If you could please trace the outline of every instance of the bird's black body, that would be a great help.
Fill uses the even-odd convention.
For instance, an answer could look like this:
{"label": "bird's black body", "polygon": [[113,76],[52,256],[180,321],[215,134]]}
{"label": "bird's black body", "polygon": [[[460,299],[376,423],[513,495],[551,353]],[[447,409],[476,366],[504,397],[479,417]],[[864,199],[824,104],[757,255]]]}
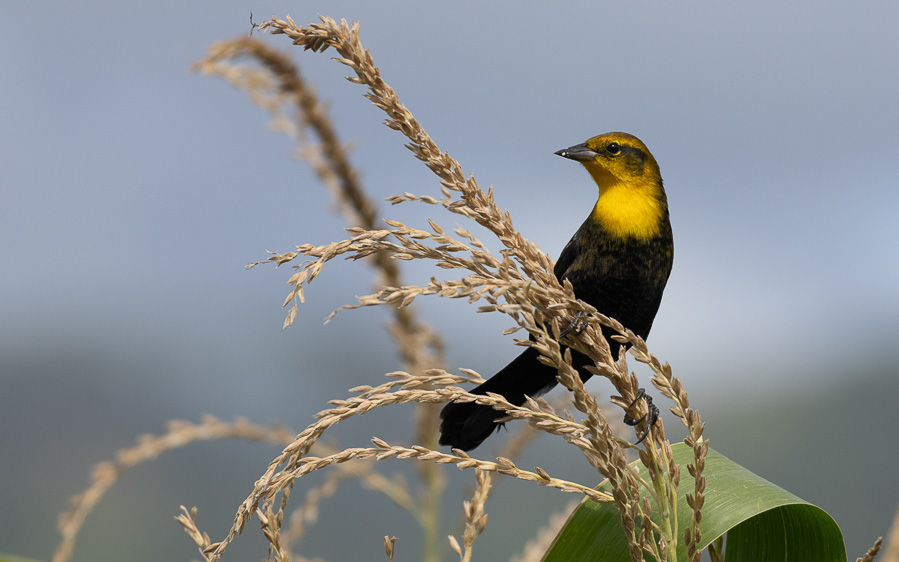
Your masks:
{"label": "bird's black body", "polygon": [[[607,228],[591,213],[562,251],[554,269],[557,279],[570,281],[578,298],[592,305],[600,312],[617,320],[641,337],[647,338],[660,303],[673,263],[673,240],[664,191],[658,176],[658,202],[660,209],[658,231],[651,236],[624,236]],[[529,347],[510,363],[487,381],[470,392],[477,394],[498,393],[515,405],[523,404],[526,396],[538,396],[556,386],[557,370],[538,361],[539,352]],[[489,406],[472,403],[448,403],[441,412],[440,443],[464,450],[474,449],[500,425],[495,422],[506,414]],[[592,362],[586,356],[572,350],[573,364],[584,382],[592,375],[582,367]],[[613,332],[605,327],[603,331],[609,343],[613,357],[617,357],[620,344],[609,337]]]}

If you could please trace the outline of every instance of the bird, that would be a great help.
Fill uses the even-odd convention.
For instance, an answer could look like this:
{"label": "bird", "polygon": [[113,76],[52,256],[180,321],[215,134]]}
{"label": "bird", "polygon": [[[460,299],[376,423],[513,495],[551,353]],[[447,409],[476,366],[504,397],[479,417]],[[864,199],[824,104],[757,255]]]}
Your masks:
{"label": "bird", "polygon": [[[598,312],[615,319],[644,339],[648,336],[659,307],[673,264],[673,238],[666,195],[658,164],[644,143],[633,135],[621,132],[609,132],[591,138],[586,141],[555,152],[559,156],[579,162],[589,173],[599,190],[598,198],[589,215],[563,249],[554,267],[554,274],[559,281],[569,280],[577,298],[595,307]],[[539,352],[530,346],[488,380],[470,391],[474,394],[498,393],[513,405],[523,405],[527,396],[534,398],[547,392],[557,384],[557,369],[539,361]],[[504,411],[471,402],[448,402],[441,412],[439,444],[466,451],[473,450],[503,424],[496,421],[506,416]],[[573,365],[584,382],[592,376],[583,368],[594,363],[585,355],[571,349]],[[604,326],[602,331],[610,346],[612,357],[617,357],[621,344],[610,337],[617,332]]]}

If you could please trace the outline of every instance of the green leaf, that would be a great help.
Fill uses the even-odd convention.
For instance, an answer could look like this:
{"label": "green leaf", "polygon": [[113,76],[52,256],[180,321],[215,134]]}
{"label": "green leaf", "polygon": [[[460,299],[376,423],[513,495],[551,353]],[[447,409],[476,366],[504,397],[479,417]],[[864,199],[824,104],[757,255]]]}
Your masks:
{"label": "green leaf", "polygon": [[[794,562],[846,562],[845,548],[839,527],[826,512],[754,474],[710,448],[707,455],[704,473],[706,480],[705,499],[700,526],[702,549],[727,532],[725,562],[787,561]],[[601,504],[585,499],[571,516],[544,557],[545,562],[597,561],[606,562],[630,561],[627,541],[621,526],[619,513],[612,503]],[[694,481],[685,466],[693,461],[693,450],[680,442],[672,447],[676,463],[681,466],[681,481],[678,489],[677,520],[681,528],[677,533],[677,560],[686,562],[687,558],[682,529],[691,521],[692,515],[684,496],[693,492]],[[595,489],[610,492],[610,484],[606,480]],[[645,467],[636,463],[644,480],[649,480]],[[657,505],[653,502],[653,513],[658,513]]]}

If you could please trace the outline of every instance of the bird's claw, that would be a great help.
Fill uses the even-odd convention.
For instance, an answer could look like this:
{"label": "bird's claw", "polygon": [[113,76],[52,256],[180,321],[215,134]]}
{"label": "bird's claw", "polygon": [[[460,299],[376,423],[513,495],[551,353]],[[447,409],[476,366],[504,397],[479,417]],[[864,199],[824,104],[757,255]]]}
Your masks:
{"label": "bird's claw", "polygon": [[583,311],[578,311],[574,319],[566,328],[562,330],[559,336],[559,339],[563,338],[571,333],[578,335],[586,328],[587,323],[583,320],[587,315],[587,313]]}
{"label": "bird's claw", "polygon": [[643,433],[633,445],[639,445],[649,434],[659,417],[660,413],[659,408],[654,404],[651,396],[647,394],[643,388],[639,388],[637,394],[632,402],[628,406],[626,410],[628,410],[638,402],[641,398],[645,399],[647,406],[647,413],[642,416],[638,419],[633,418],[629,414],[625,413],[623,421],[625,424],[633,427],[646,420],[646,427]]}

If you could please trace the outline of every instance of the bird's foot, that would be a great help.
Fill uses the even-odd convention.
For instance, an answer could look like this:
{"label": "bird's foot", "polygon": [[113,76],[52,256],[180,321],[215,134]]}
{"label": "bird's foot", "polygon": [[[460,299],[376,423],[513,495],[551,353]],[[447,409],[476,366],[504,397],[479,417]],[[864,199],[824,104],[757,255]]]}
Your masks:
{"label": "bird's foot", "polygon": [[651,396],[647,394],[643,388],[639,388],[636,396],[632,402],[628,405],[627,410],[636,404],[641,398],[645,399],[647,406],[647,413],[642,416],[638,419],[633,418],[629,414],[625,413],[623,420],[625,424],[633,427],[646,420],[646,426],[644,431],[634,445],[639,445],[649,434],[659,417],[660,413],[659,408],[654,404]]}
{"label": "bird's foot", "polygon": [[559,336],[559,339],[563,338],[571,333],[578,335],[586,328],[587,323],[583,320],[587,315],[587,313],[583,311],[578,311],[574,319],[566,328],[562,330]]}

